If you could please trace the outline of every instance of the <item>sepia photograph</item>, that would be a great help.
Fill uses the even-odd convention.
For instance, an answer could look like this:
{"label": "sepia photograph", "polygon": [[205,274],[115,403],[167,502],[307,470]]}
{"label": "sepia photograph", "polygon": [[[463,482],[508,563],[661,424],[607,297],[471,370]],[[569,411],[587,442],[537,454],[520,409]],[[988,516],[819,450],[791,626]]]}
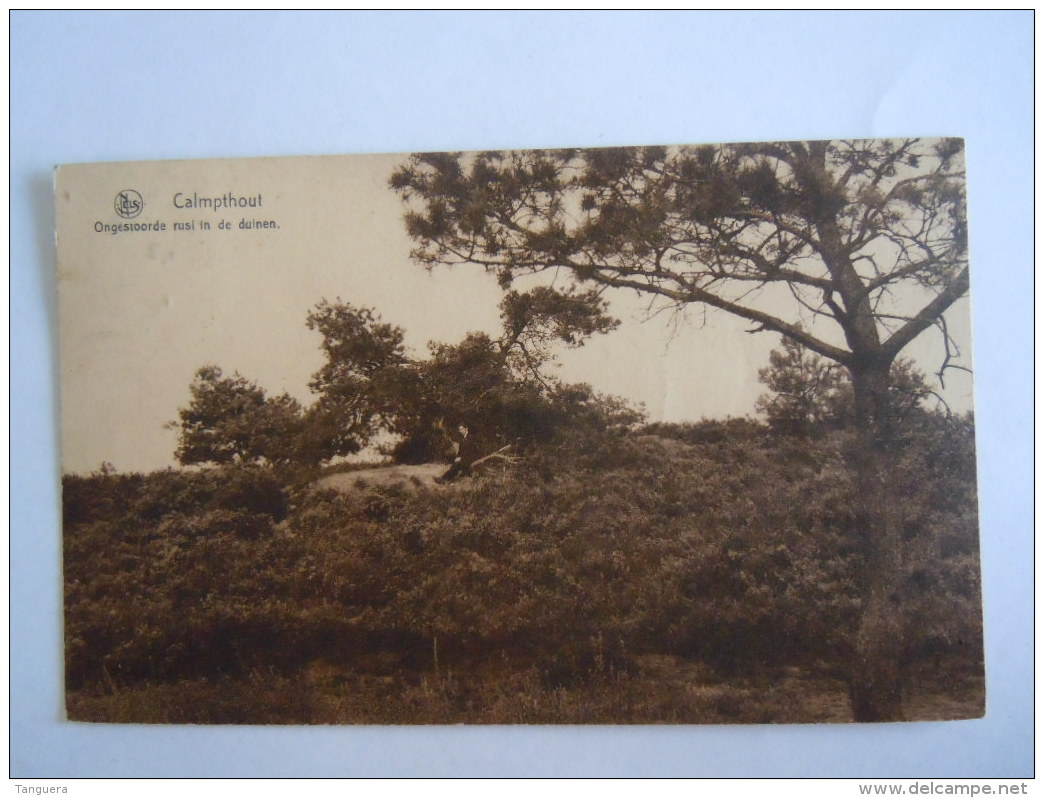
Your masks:
{"label": "sepia photograph", "polygon": [[903,138],[73,164],[55,170],[60,381],[65,714],[72,721],[149,724],[838,724],[979,719],[986,707],[972,380],[965,144],[961,138]]}

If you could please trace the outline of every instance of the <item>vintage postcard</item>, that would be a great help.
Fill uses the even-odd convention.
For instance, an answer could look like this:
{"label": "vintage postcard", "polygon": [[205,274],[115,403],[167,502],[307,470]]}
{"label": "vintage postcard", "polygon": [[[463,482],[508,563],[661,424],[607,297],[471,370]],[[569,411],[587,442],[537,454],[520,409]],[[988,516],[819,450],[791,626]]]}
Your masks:
{"label": "vintage postcard", "polygon": [[617,148],[62,165],[55,173],[60,327],[66,708],[70,720],[135,723],[254,724],[672,724],[867,722],[979,718],[985,703],[971,371],[963,141],[917,138]]}

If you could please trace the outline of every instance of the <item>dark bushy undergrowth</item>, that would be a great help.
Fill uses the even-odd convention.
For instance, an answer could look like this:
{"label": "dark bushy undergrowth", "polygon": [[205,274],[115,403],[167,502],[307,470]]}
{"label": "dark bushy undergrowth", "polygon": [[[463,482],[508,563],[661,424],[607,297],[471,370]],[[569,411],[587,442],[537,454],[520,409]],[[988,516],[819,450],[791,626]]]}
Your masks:
{"label": "dark bushy undergrowth", "polygon": [[[460,701],[430,723],[482,717],[480,706],[509,682],[540,693],[538,717],[552,704],[612,685],[644,685],[651,657],[705,669],[716,678],[760,679],[799,666],[838,675],[850,654],[861,599],[857,578],[863,550],[853,533],[852,487],[839,452],[841,432],[818,440],[778,440],[750,421],[648,427],[639,434],[591,436],[533,452],[521,463],[444,488],[368,489],[343,493],[285,488],[265,469],[246,466],[126,475],[106,473],[64,479],[67,676],[74,714],[85,696],[104,697],[189,680],[199,692],[207,681],[238,680],[247,695],[268,695],[258,678],[306,685],[316,662],[327,663],[344,692],[361,680],[389,679],[418,697],[432,684],[486,684]],[[930,414],[909,442],[896,470],[908,519],[906,581],[911,663],[955,669],[977,665],[981,652],[972,426]],[[372,717],[367,711],[336,713],[299,718],[357,721]],[[520,707],[496,700],[511,719]]]}

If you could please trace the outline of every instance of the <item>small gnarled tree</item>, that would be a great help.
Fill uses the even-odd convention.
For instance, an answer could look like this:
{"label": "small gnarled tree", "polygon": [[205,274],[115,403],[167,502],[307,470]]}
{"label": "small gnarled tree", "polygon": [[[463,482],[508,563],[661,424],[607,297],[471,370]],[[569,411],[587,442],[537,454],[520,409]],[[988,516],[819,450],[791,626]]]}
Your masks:
{"label": "small gnarled tree", "polygon": [[218,366],[208,365],[198,369],[190,388],[191,402],[179,411],[179,420],[168,425],[180,432],[175,456],[180,464],[285,463],[295,459],[296,451],[294,444],[298,437],[303,423],[302,410],[298,402],[287,394],[269,398],[261,387],[237,374],[227,377]]}

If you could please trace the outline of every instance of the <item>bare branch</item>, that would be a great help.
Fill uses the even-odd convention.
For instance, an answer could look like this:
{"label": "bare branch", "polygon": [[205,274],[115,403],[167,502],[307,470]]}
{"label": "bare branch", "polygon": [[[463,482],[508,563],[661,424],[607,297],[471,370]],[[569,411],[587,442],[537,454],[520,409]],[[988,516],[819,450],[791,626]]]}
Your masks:
{"label": "bare branch", "polygon": [[723,310],[745,319],[759,323],[766,330],[777,332],[793,339],[819,354],[846,365],[850,362],[852,356],[850,352],[825,342],[808,333],[798,325],[789,323],[767,313],[735,303],[696,286],[691,286],[687,293],[656,285],[650,285],[628,279],[603,274],[599,274],[593,278],[609,286],[630,288],[645,293],[655,293],[681,303],[698,302]]}
{"label": "bare branch", "polygon": [[888,339],[882,346],[882,351],[888,356],[893,357],[918,335],[934,323],[942,314],[948,308],[968,291],[969,285],[969,273],[966,266],[941,293]]}

